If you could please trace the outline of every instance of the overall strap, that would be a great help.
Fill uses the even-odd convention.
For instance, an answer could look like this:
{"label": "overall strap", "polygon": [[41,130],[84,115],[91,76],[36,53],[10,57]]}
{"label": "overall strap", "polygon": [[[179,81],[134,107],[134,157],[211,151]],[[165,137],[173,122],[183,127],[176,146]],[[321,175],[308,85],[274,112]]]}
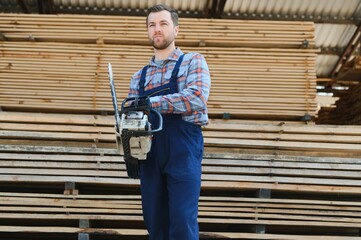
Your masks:
{"label": "overall strap", "polygon": [[[139,83],[139,91],[141,95],[144,92],[146,76],[148,67],[148,65],[144,66],[141,73],[141,77]],[[174,67],[171,76],[171,80],[169,81],[173,81],[177,79],[178,71],[179,73],[179,68],[183,60],[183,58],[185,54],[182,54],[178,59]]]}
{"label": "overall strap", "polygon": [[182,54],[178,59],[176,64],[172,72],[171,77],[173,79],[177,79],[178,71],[179,73],[179,68],[182,62],[183,58],[185,54]]}
{"label": "overall strap", "polygon": [[139,90],[141,93],[142,96],[144,91],[145,86],[146,72],[147,74],[148,65],[144,66],[146,67],[143,67],[140,80],[139,83]]}

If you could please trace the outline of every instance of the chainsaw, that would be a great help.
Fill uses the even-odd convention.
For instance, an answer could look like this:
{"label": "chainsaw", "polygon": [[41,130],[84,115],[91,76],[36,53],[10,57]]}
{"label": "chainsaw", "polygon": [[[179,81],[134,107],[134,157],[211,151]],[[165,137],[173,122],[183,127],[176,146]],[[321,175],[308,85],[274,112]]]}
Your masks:
{"label": "chainsaw", "polygon": [[[118,153],[124,156],[128,177],[138,179],[139,177],[139,161],[146,160],[147,154],[151,148],[153,134],[162,130],[163,124],[163,120],[160,113],[150,107],[149,97],[145,96],[126,98],[121,102],[121,110],[119,111],[115,88],[111,63],[108,63],[108,76],[109,80],[115,119],[115,128],[116,142]],[[150,121],[149,122],[150,113],[155,113],[151,115],[158,118],[158,128],[153,130]]]}

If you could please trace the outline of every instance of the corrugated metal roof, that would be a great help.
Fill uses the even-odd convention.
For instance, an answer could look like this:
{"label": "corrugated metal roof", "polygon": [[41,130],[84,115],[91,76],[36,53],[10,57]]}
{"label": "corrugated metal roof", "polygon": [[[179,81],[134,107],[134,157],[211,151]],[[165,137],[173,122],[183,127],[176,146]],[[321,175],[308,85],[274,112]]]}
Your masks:
{"label": "corrugated metal roof", "polygon": [[177,0],[150,0],[146,1],[142,0],[121,0],[123,1],[115,0],[58,0],[54,0],[54,4],[60,6],[66,7],[69,6],[75,7],[77,6],[86,7],[109,8],[113,8],[120,9],[118,8],[129,9],[133,9],[144,10],[152,6],[157,4],[164,3],[175,9],[186,11],[202,11],[205,7],[207,3],[207,0],[196,0],[198,1],[190,0],[181,0],[183,1]]}
{"label": "corrugated metal roof", "polygon": [[[331,49],[335,49],[335,53],[342,51],[343,52],[347,47],[349,42],[357,29],[357,27],[353,25],[323,24],[316,24],[315,37],[315,43],[316,47],[328,50]],[[341,56],[337,55],[324,54],[320,53],[318,57],[323,59],[322,64],[318,61],[316,62],[317,76],[320,77],[329,77],[337,62]]]}
{"label": "corrugated metal roof", "polygon": [[358,0],[227,0],[224,10],[225,13],[229,12],[236,13],[234,12],[243,13],[258,13],[271,14],[278,15],[276,14],[291,15],[298,15],[302,16],[311,15],[316,19],[322,16],[329,16],[338,17],[339,19],[348,18],[354,16],[356,10],[361,8],[361,2]]}
{"label": "corrugated metal roof", "polygon": [[337,62],[339,58],[337,55],[325,55],[319,54],[316,59],[316,75],[319,76],[329,76],[333,68]]}
{"label": "corrugated metal roof", "polygon": [[331,48],[339,47],[344,48],[348,43],[352,37],[357,28],[355,25],[347,24],[316,24],[315,29],[315,43],[316,47]]}

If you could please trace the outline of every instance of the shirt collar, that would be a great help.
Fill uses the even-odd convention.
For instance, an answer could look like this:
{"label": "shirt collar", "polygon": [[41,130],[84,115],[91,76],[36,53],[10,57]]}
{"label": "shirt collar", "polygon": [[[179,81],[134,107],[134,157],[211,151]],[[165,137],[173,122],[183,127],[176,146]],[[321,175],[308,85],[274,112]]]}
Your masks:
{"label": "shirt collar", "polygon": [[[167,58],[165,61],[177,61],[178,59],[183,53],[180,48],[177,47]],[[153,56],[150,61],[149,64],[149,66],[157,66],[154,61],[155,57],[156,56]]]}

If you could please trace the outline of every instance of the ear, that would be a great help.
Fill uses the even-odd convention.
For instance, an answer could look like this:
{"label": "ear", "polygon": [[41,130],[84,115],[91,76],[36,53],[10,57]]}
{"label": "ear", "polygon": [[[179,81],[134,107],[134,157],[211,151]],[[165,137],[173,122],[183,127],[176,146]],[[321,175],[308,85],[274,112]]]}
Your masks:
{"label": "ear", "polygon": [[179,32],[179,26],[175,26],[174,29],[174,35],[177,36]]}

